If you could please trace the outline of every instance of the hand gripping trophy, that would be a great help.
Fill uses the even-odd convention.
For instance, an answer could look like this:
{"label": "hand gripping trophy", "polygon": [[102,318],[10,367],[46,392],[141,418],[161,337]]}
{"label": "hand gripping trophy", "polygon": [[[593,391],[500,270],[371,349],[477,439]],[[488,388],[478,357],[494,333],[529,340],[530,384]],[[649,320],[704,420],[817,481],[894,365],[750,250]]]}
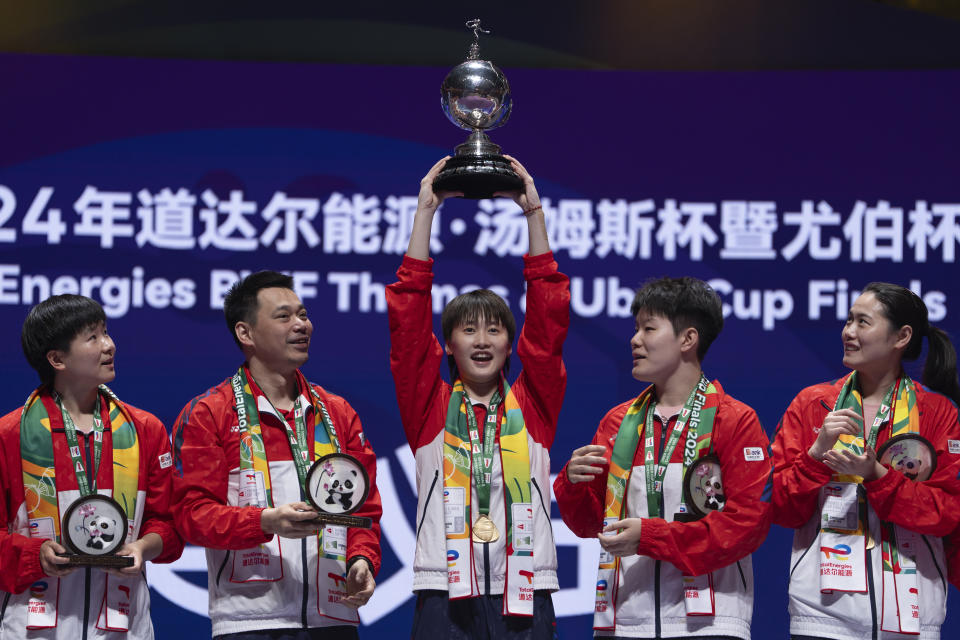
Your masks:
{"label": "hand gripping trophy", "polygon": [[495,193],[521,189],[522,181],[512,169],[509,162],[500,154],[501,148],[490,140],[484,131],[501,126],[509,117],[512,107],[512,101],[508,82],[502,71],[489,61],[479,59],[479,33],[490,33],[481,28],[479,19],[467,21],[466,26],[474,31],[474,40],[469,49],[466,61],[452,68],[441,85],[441,104],[446,115],[456,126],[472,132],[467,141],[455,147],[455,155],[449,159],[433,183],[434,192],[447,191],[462,192],[465,198],[476,199],[492,198]]}

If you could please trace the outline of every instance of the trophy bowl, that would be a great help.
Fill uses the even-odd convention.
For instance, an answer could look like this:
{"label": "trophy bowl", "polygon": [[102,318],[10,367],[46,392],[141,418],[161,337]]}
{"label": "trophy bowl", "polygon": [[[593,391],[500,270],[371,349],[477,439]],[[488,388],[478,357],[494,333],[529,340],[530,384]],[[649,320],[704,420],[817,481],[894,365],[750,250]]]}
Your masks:
{"label": "trophy bowl", "polygon": [[492,198],[495,193],[513,191],[522,188],[522,181],[505,158],[500,154],[501,148],[490,140],[485,131],[501,126],[508,120],[513,106],[509,84],[503,72],[491,62],[478,59],[478,45],[479,21],[471,21],[466,25],[474,30],[475,41],[470,48],[467,60],[453,68],[447,75],[441,86],[441,106],[448,119],[458,127],[472,132],[467,140],[456,147],[454,156],[449,159],[433,184],[434,191],[461,192],[466,199]]}
{"label": "trophy bowl", "polygon": [[512,106],[512,101],[508,82],[502,71],[490,62],[482,60],[469,60],[455,67],[448,73],[441,86],[441,105],[449,120],[459,127],[468,131],[493,129],[502,125],[508,120]]}

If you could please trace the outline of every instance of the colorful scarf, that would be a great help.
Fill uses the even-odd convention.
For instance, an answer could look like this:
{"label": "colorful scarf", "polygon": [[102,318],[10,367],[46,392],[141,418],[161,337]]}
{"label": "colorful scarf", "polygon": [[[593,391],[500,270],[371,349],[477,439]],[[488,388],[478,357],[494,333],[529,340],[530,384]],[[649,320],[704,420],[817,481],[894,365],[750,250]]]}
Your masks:
{"label": "colorful scarf", "polygon": [[[663,490],[662,482],[673,452],[685,428],[687,433],[684,443],[684,471],[712,449],[712,429],[719,401],[719,394],[715,386],[702,375],[670,432],[670,441],[666,442],[659,463],[652,459],[652,454],[645,456],[645,471],[647,490],[648,517],[662,517]],[[642,439],[647,453],[653,450],[653,437],[652,421],[656,403],[653,384],[638,396],[628,409],[619,427],[612,451],[606,486],[604,526],[622,519],[631,472],[636,453]],[[598,569],[598,585],[595,609],[594,629],[602,630],[615,628],[615,606],[618,588],[620,559],[612,554],[601,551]]]}
{"label": "colorful scarf", "polygon": [[[919,604],[916,588],[916,534],[897,525],[881,521],[881,552],[883,572],[881,630],[901,633],[919,633]],[[876,448],[879,432],[885,424],[890,423],[890,438],[906,434],[919,434],[919,414],[915,384],[909,376],[901,374],[882,399],[877,415],[868,430],[864,419],[864,433],[857,435],[841,434],[833,448],[837,450],[846,450],[861,456],[867,447]],[[865,536],[867,532],[866,503],[864,492],[858,488],[858,528],[854,531],[844,531],[821,527],[821,547],[834,549],[845,546],[858,553],[866,544]],[[834,406],[834,411],[845,408],[851,409],[863,417],[862,401],[857,372],[853,371],[844,381]],[[862,485],[863,477],[834,474],[830,483],[852,483]],[[821,574],[824,561],[821,557]]]}
{"label": "colorful scarf", "polygon": [[[51,420],[42,398],[51,391],[42,385],[32,393],[25,403],[21,416],[20,432],[21,466],[30,537],[44,537],[52,533],[55,540],[61,542],[61,527],[53,448]],[[112,496],[123,508],[129,523],[125,536],[127,544],[138,538],[143,508],[138,508],[140,457],[137,432],[132,417],[113,392],[104,385],[99,385],[95,411],[102,411],[102,399],[106,401],[112,439],[113,483]],[[129,593],[138,577],[106,576],[103,599],[97,623],[99,629],[124,632],[129,629],[130,602]],[[60,588],[58,577],[56,587],[34,592],[28,603],[27,629],[46,629],[57,627]],[[75,473],[85,472],[76,468]],[[97,469],[90,472],[95,476]]]}
{"label": "colorful scarf", "polygon": [[[506,549],[507,555],[507,583],[505,587],[504,614],[530,616],[533,612],[533,523],[528,435],[521,409],[508,383],[502,380],[505,398],[504,415],[500,422],[500,454],[505,494]],[[473,567],[473,546],[471,538],[471,476],[473,459],[466,413],[468,409],[462,382],[458,379],[454,383],[447,411],[444,436],[444,484],[449,597],[453,599],[476,596],[479,592]]]}
{"label": "colorful scarf", "polygon": [[[25,403],[21,416],[20,437],[22,474],[28,517],[32,521],[47,517],[52,524],[56,541],[60,542],[61,535],[50,417],[42,400],[43,395],[49,392],[42,386],[32,393]],[[99,386],[97,411],[101,410],[99,398],[106,399],[112,436],[113,458],[113,497],[123,508],[128,519],[133,522],[135,515],[139,476],[139,450],[136,430],[131,416],[112,391],[104,385]],[[31,533],[39,528],[31,527]]]}

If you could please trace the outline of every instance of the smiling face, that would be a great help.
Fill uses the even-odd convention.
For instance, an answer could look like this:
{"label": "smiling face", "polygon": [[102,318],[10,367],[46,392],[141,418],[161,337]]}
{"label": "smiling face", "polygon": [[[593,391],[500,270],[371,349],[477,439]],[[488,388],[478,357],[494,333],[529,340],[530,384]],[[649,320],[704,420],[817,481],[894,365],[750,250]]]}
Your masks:
{"label": "smiling face", "polygon": [[680,367],[682,359],[683,338],[675,333],[672,323],[665,317],[652,314],[642,308],[636,315],[635,332],[630,341],[632,360],[632,374],[635,379],[656,384],[661,384]]}
{"label": "smiling face", "polygon": [[910,338],[910,327],[894,328],[886,316],[882,305],[873,294],[868,292],[859,296],[850,309],[847,320],[842,331],[843,357],[843,364],[852,369],[874,375],[882,375],[887,372],[899,369],[903,351]]}
{"label": "smiling face", "polygon": [[275,372],[286,373],[295,370],[306,362],[309,356],[309,346],[313,328],[302,303],[294,291],[284,288],[273,287],[261,289],[257,294],[257,309],[254,323],[238,322],[236,330],[240,342],[250,354]]}
{"label": "smiling face", "polygon": [[58,382],[78,383],[84,386],[95,387],[112,381],[116,376],[114,361],[116,346],[107,331],[105,323],[100,322],[83,329],[74,336],[66,351],[53,350],[47,355]]}
{"label": "smiling face", "polygon": [[484,385],[497,380],[500,372],[512,351],[507,329],[501,323],[489,322],[482,317],[472,322],[466,322],[454,328],[445,346],[446,354],[453,356],[461,379],[468,388]]}

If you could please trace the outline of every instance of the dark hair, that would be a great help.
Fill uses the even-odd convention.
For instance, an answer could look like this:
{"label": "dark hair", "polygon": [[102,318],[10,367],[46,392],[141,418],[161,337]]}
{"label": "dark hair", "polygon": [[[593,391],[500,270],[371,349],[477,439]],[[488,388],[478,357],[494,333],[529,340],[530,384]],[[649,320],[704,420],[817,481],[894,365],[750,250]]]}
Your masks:
{"label": "dark hair", "polygon": [[698,331],[699,339],[697,353],[698,360],[702,361],[712,343],[723,329],[723,318],[721,302],[715,291],[703,281],[692,277],[672,278],[668,276],[648,281],[637,291],[631,307],[631,312],[634,317],[642,310],[654,315],[663,317],[670,321],[677,336],[685,329],[691,327]]}
{"label": "dark hair", "polygon": [[885,316],[892,325],[892,330],[896,331],[905,326],[912,327],[912,336],[902,356],[903,360],[909,361],[916,360],[921,354],[923,336],[928,337],[929,349],[922,375],[923,384],[948,397],[956,404],[960,404],[960,385],[958,381],[956,351],[948,335],[943,331],[929,324],[927,307],[919,296],[907,288],[894,284],[882,282],[872,282],[865,287],[862,293],[872,293],[882,307]]}
{"label": "dark hair", "polygon": [[[449,342],[454,329],[464,324],[477,322],[483,320],[500,324],[507,330],[508,338],[508,344],[512,345],[516,330],[516,321],[506,302],[499,295],[488,289],[479,289],[457,296],[446,305],[441,316],[441,325],[445,343]],[[448,362],[452,381],[459,377],[458,370],[453,355],[448,355]],[[509,373],[509,356],[505,361],[503,368],[503,374]]]}
{"label": "dark hair", "polygon": [[293,277],[275,271],[263,270],[252,274],[234,284],[225,296],[223,305],[225,318],[228,329],[238,347],[242,346],[235,332],[236,324],[242,321],[255,324],[258,307],[258,294],[260,290],[270,288],[280,288],[293,290]]}
{"label": "dark hair", "polygon": [[24,354],[30,366],[36,370],[43,384],[53,384],[55,372],[47,359],[47,354],[52,350],[68,351],[72,340],[85,329],[106,322],[106,316],[100,304],[88,297],[71,294],[64,294],[50,297],[31,308],[22,326],[21,343]]}

